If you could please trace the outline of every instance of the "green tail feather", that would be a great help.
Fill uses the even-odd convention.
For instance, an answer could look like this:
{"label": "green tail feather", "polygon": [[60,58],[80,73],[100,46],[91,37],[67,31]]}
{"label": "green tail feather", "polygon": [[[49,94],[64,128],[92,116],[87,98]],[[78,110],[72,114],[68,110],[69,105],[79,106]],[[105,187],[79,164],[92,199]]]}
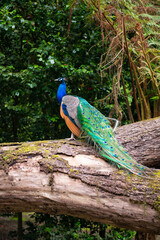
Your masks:
{"label": "green tail feather", "polygon": [[120,167],[124,168],[137,175],[142,176],[140,175],[145,175],[145,173],[149,171],[149,169],[143,165],[139,164],[134,160],[132,158],[127,152],[125,148],[121,145],[119,143],[115,137],[115,135],[111,128],[110,123],[106,117],[102,114],[95,108],[89,104],[85,99],[79,98],[78,114],[78,118],[82,126],[82,128],[87,136],[92,139],[92,141],[98,145],[99,151],[101,155],[109,160],[113,163],[113,162],[119,167]]}

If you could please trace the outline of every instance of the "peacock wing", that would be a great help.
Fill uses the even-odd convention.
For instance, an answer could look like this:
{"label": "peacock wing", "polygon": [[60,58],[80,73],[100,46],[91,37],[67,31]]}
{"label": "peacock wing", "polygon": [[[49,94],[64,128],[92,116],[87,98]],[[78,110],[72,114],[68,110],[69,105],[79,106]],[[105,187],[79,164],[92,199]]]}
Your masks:
{"label": "peacock wing", "polygon": [[77,114],[77,109],[79,105],[79,98],[75,96],[67,95],[62,98],[62,106],[64,114],[69,117],[72,122],[77,125],[79,129],[81,129],[81,125],[78,119]]}

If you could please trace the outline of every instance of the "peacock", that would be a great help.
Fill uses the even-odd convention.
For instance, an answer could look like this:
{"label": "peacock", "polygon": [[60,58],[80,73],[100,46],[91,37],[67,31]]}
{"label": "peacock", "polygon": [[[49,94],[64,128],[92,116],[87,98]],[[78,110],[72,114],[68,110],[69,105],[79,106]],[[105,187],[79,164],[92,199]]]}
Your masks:
{"label": "peacock", "polygon": [[115,134],[107,117],[106,117],[94,107],[88,103],[85,99],[77,96],[67,95],[66,92],[66,82],[65,84],[66,79],[62,77],[57,78],[59,79],[55,79],[56,82],[57,80],[60,84],[57,91],[57,99],[60,105],[60,116],[64,119],[67,126],[70,130],[72,134],[79,138],[83,136],[87,136],[96,145],[98,150],[100,154],[104,159],[109,161],[114,164],[120,168],[126,169],[130,172],[137,175],[141,176],[145,176],[148,168],[138,163],[130,156],[126,150],[118,141],[115,136]]}

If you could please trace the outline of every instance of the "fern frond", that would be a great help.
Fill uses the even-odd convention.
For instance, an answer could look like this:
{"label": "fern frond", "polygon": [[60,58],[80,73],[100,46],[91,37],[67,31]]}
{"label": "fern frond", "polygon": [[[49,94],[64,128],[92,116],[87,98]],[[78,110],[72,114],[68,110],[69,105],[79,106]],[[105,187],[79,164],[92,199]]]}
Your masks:
{"label": "fern frond", "polygon": [[141,71],[139,72],[142,72],[146,74],[149,74],[151,76],[152,75],[150,69],[147,67],[143,67],[145,66],[137,68]]}
{"label": "fern frond", "polygon": [[[159,15],[152,15],[147,13],[143,13],[138,16],[141,16],[147,18],[148,18],[153,21],[152,23],[158,22],[156,23],[160,22],[160,20]],[[159,27],[159,26],[158,25],[158,27]]]}
{"label": "fern frond", "polygon": [[153,60],[152,58],[150,62],[152,62],[156,60],[156,59],[160,59],[160,56],[157,56],[153,58]]}

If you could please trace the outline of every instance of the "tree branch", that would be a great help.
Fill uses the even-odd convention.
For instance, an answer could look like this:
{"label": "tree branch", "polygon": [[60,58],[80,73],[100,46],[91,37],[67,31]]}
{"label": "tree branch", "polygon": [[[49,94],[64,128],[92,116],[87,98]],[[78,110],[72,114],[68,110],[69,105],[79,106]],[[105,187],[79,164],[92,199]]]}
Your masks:
{"label": "tree branch", "polygon": [[[153,170],[155,175],[149,179],[141,178],[112,166],[99,157],[94,149],[80,141],[54,140],[56,141],[44,141],[25,143],[21,143],[1,144],[0,153],[0,213],[13,212],[40,212],[52,214],[65,214],[85,218],[91,220],[145,232],[160,234],[160,171]],[[117,136],[135,158],[144,164],[152,166],[159,166],[160,154],[160,118],[157,118],[120,127],[118,130]]]}

